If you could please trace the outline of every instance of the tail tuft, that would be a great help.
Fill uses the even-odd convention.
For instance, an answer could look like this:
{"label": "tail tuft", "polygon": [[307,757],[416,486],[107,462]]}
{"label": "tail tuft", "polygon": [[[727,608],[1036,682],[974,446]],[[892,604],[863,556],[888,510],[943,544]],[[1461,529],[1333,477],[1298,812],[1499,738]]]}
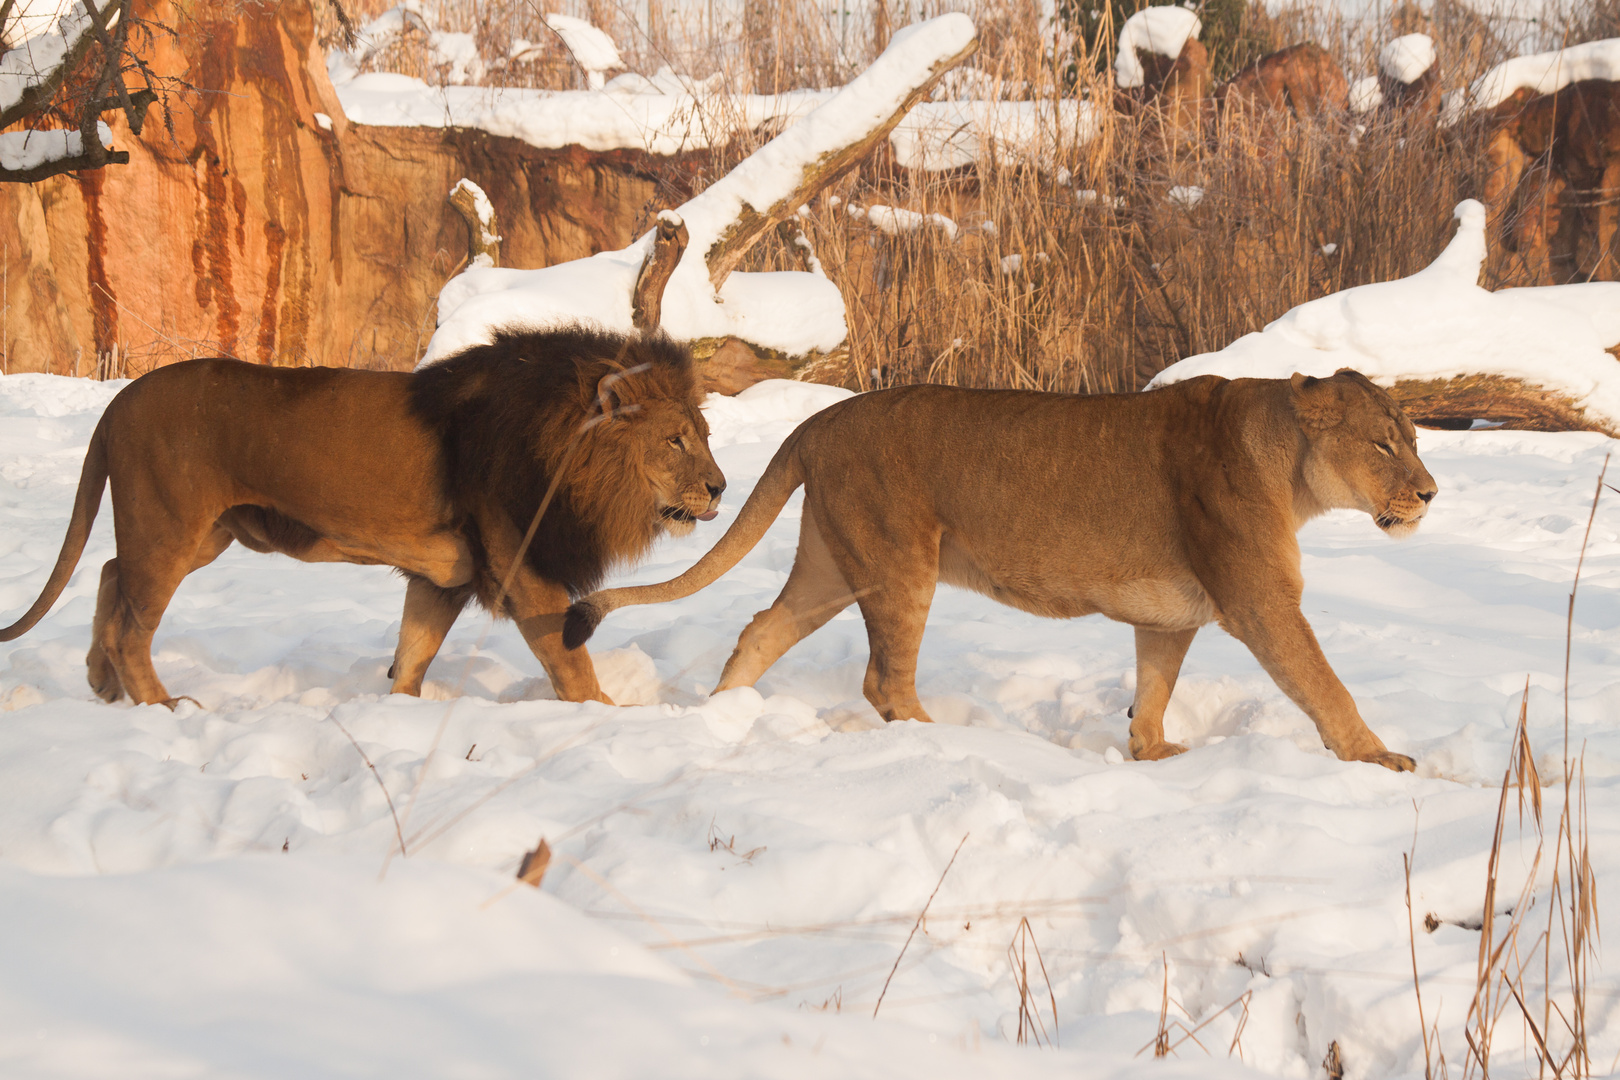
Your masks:
{"label": "tail tuft", "polygon": [[587,598],[571,605],[566,613],[563,632],[563,643],[568,650],[577,650],[589,640],[604,617],[606,613]]}

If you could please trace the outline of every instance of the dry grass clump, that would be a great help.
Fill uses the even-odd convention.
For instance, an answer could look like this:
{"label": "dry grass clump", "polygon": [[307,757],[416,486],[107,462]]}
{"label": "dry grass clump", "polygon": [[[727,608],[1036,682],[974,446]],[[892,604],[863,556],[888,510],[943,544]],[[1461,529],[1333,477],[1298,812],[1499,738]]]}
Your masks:
{"label": "dry grass clump", "polygon": [[[1097,141],[1113,152],[1073,146],[1066,166],[980,166],[964,177],[919,173],[879,165],[812,210],[807,228],[823,266],[844,290],[851,330],[851,382],[862,387],[918,382],[1096,392],[1134,389],[1178,358],[1222,347],[1309,299],[1358,284],[1404,276],[1426,266],[1448,241],[1453,206],[1479,189],[1483,162],[1466,134],[1449,146],[1396,120],[1371,122],[1358,136],[1342,118],[1302,121],[1274,113],[1227,115],[1213,149],[1182,161],[1152,156],[1157,118],[1151,112],[1109,119]],[[875,205],[900,207],[953,220],[957,233],[929,225],[890,235],[849,211]],[[1498,257],[1488,274],[1491,282],[1513,281],[1512,268]]]}
{"label": "dry grass clump", "polygon": [[[1539,885],[1545,850],[1543,787],[1528,734],[1528,677],[1502,781],[1486,871],[1474,992],[1464,1023],[1463,1078],[1490,1076],[1496,1029],[1504,1016],[1518,1015],[1539,1076],[1580,1080],[1594,1075],[1588,1029],[1589,975],[1594,962],[1600,964],[1596,873],[1591,860],[1584,750],[1571,755],[1568,697],[1574,609],[1584,557],[1603,489],[1609,460],[1606,456],[1598,478],[1568,603],[1563,721],[1562,796],[1545,893]],[[1437,1018],[1431,1022],[1424,1009],[1411,902],[1411,856],[1404,856],[1413,978],[1425,1063],[1425,1079],[1450,1078]],[[1498,890],[1511,799],[1515,803],[1521,845],[1526,841],[1526,810],[1530,817],[1534,847],[1523,885],[1509,907],[1502,911]],[[1441,920],[1429,913],[1423,923],[1430,933],[1438,928]],[[1546,921],[1543,929],[1533,927],[1532,916]],[[1544,913],[1535,909],[1544,895]]]}

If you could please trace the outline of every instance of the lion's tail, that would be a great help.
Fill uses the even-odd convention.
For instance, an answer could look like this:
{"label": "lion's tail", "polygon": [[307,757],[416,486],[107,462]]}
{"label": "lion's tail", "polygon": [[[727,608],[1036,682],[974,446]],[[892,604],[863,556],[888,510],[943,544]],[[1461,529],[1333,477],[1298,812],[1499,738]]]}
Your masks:
{"label": "lion's tail", "polygon": [[106,447],[102,424],[98,424],[90,443],[82,469],[74,507],[58,558],[44,589],[33,605],[18,621],[0,630],[0,643],[16,639],[36,625],[48,612],[67,584],[82,554],[98,512],[108,476]]}
{"label": "lion's tail", "polygon": [[795,490],[804,482],[804,472],[797,450],[799,440],[797,430],[779,449],[728,531],[700,560],[680,576],[659,584],[603,590],[589,595],[569,606],[562,635],[566,647],[572,650],[584,645],[607,614],[621,607],[663,602],[683,598],[705,587],[736,565],[762,538]]}

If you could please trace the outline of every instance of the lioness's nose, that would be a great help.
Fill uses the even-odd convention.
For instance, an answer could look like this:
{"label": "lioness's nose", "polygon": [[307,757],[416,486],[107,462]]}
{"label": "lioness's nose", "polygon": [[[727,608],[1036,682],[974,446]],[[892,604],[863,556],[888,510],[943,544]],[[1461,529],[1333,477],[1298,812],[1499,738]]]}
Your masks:
{"label": "lioness's nose", "polygon": [[1418,496],[1423,502],[1428,503],[1434,498],[1437,492],[1435,489],[1424,491],[1418,491]]}
{"label": "lioness's nose", "polygon": [[724,480],[718,485],[710,482],[706,486],[711,498],[718,498],[722,493],[725,487]]}

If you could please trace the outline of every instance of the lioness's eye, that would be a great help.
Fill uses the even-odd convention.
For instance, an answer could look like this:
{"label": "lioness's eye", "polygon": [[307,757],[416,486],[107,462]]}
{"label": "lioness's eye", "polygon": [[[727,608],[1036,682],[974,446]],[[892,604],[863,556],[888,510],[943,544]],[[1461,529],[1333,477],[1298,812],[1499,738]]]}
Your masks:
{"label": "lioness's eye", "polygon": [[1388,443],[1380,443],[1376,445],[1378,450],[1387,456],[1394,457],[1395,455],[1393,448]]}
{"label": "lioness's eye", "polygon": [[683,436],[676,435],[669,438],[669,443],[676,448],[685,451],[686,445]]}

